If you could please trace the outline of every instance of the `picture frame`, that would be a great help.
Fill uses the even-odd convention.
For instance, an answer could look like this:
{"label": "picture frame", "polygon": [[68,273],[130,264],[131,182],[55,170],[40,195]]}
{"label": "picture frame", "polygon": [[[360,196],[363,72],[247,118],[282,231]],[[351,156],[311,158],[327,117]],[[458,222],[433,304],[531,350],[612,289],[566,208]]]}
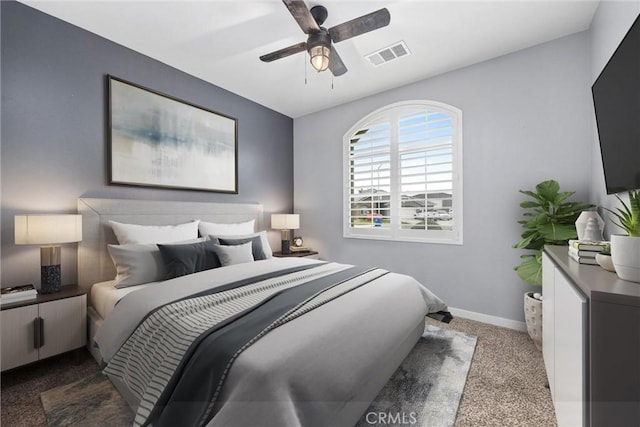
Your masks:
{"label": "picture frame", "polygon": [[107,74],[108,96],[108,154],[109,184],[196,190],[238,194],[238,152],[237,119]]}

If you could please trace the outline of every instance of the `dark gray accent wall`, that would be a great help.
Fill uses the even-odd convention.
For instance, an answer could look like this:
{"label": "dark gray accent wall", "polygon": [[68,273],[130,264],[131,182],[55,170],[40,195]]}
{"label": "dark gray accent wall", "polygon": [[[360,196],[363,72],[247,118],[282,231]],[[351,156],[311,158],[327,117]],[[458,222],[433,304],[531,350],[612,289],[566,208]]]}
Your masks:
{"label": "dark gray accent wall", "polygon": [[[96,197],[161,200],[237,202],[258,202],[264,205],[266,225],[270,212],[291,212],[293,205],[293,120],[288,117],[84,30],[19,3],[1,1],[1,145],[1,286],[39,282],[39,251],[37,247],[14,246],[13,216],[18,213],[74,213],[78,197]],[[239,191],[237,195],[185,190],[172,190],[108,185],[106,148],[107,96],[106,73],[238,119]],[[75,244],[63,246],[63,283],[72,283],[76,277]],[[270,238],[275,244],[279,238],[274,234]]]}

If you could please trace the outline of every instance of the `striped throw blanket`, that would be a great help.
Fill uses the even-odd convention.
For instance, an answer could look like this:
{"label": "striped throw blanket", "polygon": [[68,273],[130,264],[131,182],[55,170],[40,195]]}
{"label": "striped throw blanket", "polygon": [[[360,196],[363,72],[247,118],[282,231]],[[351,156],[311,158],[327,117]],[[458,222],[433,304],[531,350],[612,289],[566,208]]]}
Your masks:
{"label": "striped throw blanket", "polygon": [[151,424],[155,426],[190,425],[205,425],[215,414],[216,403],[228,372],[233,363],[242,352],[270,331],[334,299],[387,273],[385,270],[354,267],[331,263],[326,263],[265,279],[257,278],[205,294],[200,294],[165,305],[149,314],[126,341],[105,368],[104,373],[124,383],[140,402],[134,425],[141,426]]}

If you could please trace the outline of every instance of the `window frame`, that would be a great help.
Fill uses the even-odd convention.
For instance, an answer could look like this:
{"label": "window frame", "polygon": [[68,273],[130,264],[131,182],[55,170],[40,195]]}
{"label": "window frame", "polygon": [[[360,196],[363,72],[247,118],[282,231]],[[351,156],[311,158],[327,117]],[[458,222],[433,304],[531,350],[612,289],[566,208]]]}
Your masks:
{"label": "window frame", "polygon": [[[391,104],[378,109],[357,121],[343,136],[343,237],[348,238],[382,240],[463,245],[463,149],[462,126],[462,110],[441,102],[426,100],[411,100]],[[403,230],[400,226],[401,191],[400,186],[400,170],[399,162],[401,152],[398,145],[398,134],[397,129],[400,117],[407,113],[425,110],[444,113],[452,118],[452,197],[451,201],[454,218],[453,231],[437,230]],[[350,181],[351,169],[350,145],[355,133],[363,128],[381,122],[387,122],[391,125],[390,162],[390,177],[391,181],[390,206],[390,227],[354,228],[350,226],[351,206],[351,185]]]}

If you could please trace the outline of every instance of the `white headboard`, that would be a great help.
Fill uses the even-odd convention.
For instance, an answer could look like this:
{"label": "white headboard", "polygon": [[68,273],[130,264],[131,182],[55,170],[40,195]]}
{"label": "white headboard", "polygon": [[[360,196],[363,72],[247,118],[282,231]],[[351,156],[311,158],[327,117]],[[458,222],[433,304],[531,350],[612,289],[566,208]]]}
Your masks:
{"label": "white headboard", "polygon": [[256,219],[256,230],[263,230],[263,208],[261,204],[247,204],[200,202],[159,201],[116,199],[80,198],[78,202],[78,213],[82,214],[83,239],[78,245],[78,285],[88,291],[92,284],[113,279],[116,273],[115,268],[107,250],[107,245],[118,243],[108,221],[113,220],[120,222],[144,225],[158,225],[175,224],[197,219],[209,222],[224,223],[233,223]]}

